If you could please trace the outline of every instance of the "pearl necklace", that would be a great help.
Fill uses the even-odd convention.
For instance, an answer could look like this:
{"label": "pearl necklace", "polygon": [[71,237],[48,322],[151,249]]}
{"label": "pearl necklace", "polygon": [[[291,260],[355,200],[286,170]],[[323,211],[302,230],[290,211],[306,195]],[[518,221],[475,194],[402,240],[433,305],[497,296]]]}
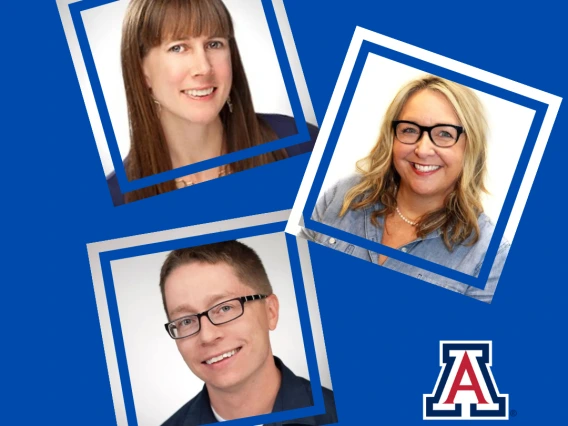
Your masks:
{"label": "pearl necklace", "polygon": [[416,222],[412,221],[407,218],[402,214],[397,205],[396,209],[396,213],[397,212],[401,219],[407,223],[412,226],[416,226],[418,222]]}
{"label": "pearl necklace", "polygon": [[[190,179],[186,180],[182,178],[176,178],[175,180],[178,187],[178,188],[182,188],[194,185],[197,183],[191,180]],[[228,166],[224,165],[219,168],[218,178],[224,176],[228,174],[228,170],[227,172]]]}

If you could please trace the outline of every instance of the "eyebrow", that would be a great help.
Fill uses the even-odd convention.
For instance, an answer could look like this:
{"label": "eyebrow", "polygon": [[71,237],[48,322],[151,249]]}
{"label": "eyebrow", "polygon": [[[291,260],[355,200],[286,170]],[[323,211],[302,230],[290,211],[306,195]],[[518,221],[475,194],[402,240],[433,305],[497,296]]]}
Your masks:
{"label": "eyebrow", "polygon": [[213,35],[201,36],[195,36],[185,35],[175,38],[177,37],[165,37],[163,40],[164,44],[165,43],[180,41],[188,41],[192,39],[196,39],[202,37],[204,37],[206,40],[218,38],[223,38],[229,40],[231,36],[220,34],[211,34]]}
{"label": "eyebrow", "polygon": [[[209,306],[205,310],[205,311],[209,309],[219,303],[237,297],[229,293],[220,293],[208,296],[205,300],[205,306]],[[187,315],[195,315],[199,312],[189,304],[185,303],[180,305],[179,305],[169,313],[170,318],[175,318],[176,315],[183,313]]]}
{"label": "eyebrow", "polygon": [[[462,127],[464,126],[461,124],[454,124],[447,122],[437,122],[437,124],[435,124],[432,126],[422,126],[425,127],[435,127],[441,125],[448,125]],[[411,122],[415,124],[421,125],[423,124],[419,123],[417,120],[410,118],[412,119],[406,119],[398,118],[398,119],[394,121],[404,121]]]}

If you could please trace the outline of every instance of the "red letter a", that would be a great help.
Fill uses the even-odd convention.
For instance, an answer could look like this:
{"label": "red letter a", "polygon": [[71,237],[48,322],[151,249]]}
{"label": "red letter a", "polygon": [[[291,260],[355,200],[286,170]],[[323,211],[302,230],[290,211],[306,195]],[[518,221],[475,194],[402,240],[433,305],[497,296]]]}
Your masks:
{"label": "red letter a", "polygon": [[[454,399],[458,391],[473,390],[477,396],[478,403],[483,404],[487,403],[484,398],[475,373],[466,350],[462,359],[461,364],[458,369],[455,379],[450,390],[449,395],[445,403],[446,404],[454,404]],[[466,371],[467,371],[471,384],[472,385],[462,385],[460,384]]]}

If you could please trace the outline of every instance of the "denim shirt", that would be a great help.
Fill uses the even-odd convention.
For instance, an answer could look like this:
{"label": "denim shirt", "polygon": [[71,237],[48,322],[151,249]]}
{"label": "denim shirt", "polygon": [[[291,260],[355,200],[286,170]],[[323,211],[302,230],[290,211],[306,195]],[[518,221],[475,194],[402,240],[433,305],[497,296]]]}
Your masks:
{"label": "denim shirt", "polygon": [[[471,246],[467,246],[467,241],[456,246],[451,253],[444,244],[440,229],[423,237],[397,248],[402,251],[472,276],[478,276],[495,227],[484,213],[478,219],[480,233],[478,242]],[[384,217],[378,217],[379,228],[371,223],[372,212],[382,208],[381,203],[355,210],[349,209],[343,217],[339,215],[346,192],[360,181],[361,177],[356,175],[341,180],[318,200],[311,218],[313,220],[378,243],[382,241]],[[389,257],[382,266],[423,280],[486,302],[491,303],[510,245],[504,238],[500,245],[484,290],[474,287],[400,261]],[[301,235],[310,240],[368,261],[378,264],[379,257],[378,253],[338,240],[304,228]]]}

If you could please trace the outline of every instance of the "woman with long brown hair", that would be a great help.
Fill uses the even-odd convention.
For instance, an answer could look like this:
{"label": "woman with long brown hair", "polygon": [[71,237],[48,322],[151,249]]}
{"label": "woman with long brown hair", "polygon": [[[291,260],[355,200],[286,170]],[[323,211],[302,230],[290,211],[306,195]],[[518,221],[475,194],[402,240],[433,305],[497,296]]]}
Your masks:
{"label": "woman with long brown hair", "polygon": [[[485,184],[487,161],[486,121],[482,104],[473,91],[459,84],[429,74],[410,82],[400,89],[388,108],[383,121],[377,143],[368,155],[357,163],[358,174],[339,181],[319,199],[312,216],[313,220],[405,252],[469,275],[478,276],[495,227],[483,212],[481,197],[486,191]],[[317,242],[378,264],[487,302],[491,302],[510,244],[502,240],[485,289],[479,289],[413,266],[379,253],[375,253],[306,229],[304,235]]]}
{"label": "woman with long brown hair", "polygon": [[[231,16],[221,0],[131,0],[123,25],[121,56],[130,127],[131,149],[124,163],[127,177],[131,181],[254,146],[297,133],[293,118],[280,115],[256,114],[244,69],[235,38]],[[204,171],[125,194],[121,193],[114,173],[107,179],[115,205],[130,202],[283,159],[311,149],[311,143],[287,149],[282,149]],[[315,136],[316,129],[311,126],[310,135]]]}

